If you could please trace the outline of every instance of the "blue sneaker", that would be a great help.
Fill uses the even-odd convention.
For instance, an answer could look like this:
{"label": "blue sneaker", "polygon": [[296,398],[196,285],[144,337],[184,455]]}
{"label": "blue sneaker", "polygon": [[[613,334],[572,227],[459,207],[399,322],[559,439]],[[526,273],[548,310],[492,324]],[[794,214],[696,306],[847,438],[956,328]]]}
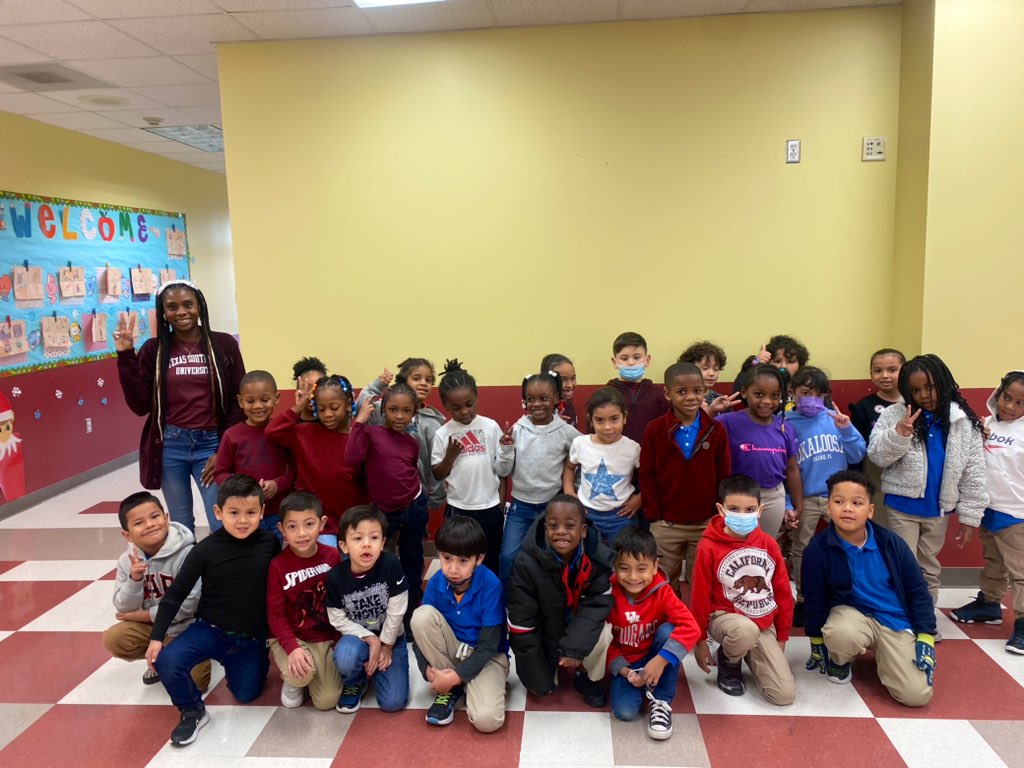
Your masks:
{"label": "blue sneaker", "polygon": [[1002,625],[1002,608],[1000,603],[986,601],[982,592],[979,592],[976,598],[971,602],[959,608],[953,610],[950,615],[955,621],[963,623],[981,623],[993,625]]}
{"label": "blue sneaker", "polygon": [[437,694],[432,705],[428,710],[425,718],[427,723],[436,726],[444,726],[450,724],[454,719],[455,713],[461,694],[461,688],[454,688],[446,693]]}
{"label": "blue sneaker", "polygon": [[363,698],[367,690],[367,683],[360,685],[344,685],[342,691],[341,695],[336,706],[337,711],[343,713],[354,713],[359,710]]}

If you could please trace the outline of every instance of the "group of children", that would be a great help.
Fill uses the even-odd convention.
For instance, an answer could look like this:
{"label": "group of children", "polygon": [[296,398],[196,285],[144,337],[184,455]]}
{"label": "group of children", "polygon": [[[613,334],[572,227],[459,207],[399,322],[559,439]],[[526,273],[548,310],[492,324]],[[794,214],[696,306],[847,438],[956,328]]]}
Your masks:
{"label": "group of children", "polygon": [[[473,727],[487,733],[502,726],[511,649],[520,680],[534,696],[551,694],[564,670],[587,703],[629,721],[647,704],[649,736],[664,740],[672,734],[671,706],[683,657],[692,651],[702,671],[717,665],[717,686],[728,695],[744,694],[743,660],[766,701],[786,706],[797,694],[784,650],[792,625],[805,625],[812,649],[806,666],[837,683],[850,682],[852,658],[872,648],[882,682],[895,699],[913,707],[928,703],[933,681],[938,558],[950,512],[958,512],[962,545],[980,528],[987,561],[978,598],[952,614],[958,621],[1002,622],[1000,602],[1012,580],[1016,623],[1006,650],[1024,654],[1024,463],[1015,451],[1017,423],[1024,414],[1024,372],[1008,373],[990,400],[991,417],[983,423],[972,412],[943,362],[931,354],[908,360],[889,348],[871,356],[871,379],[878,391],[844,412],[832,401],[829,378],[791,337],[774,337],[743,364],[731,395],[715,391],[726,354],[710,341],[691,345],[665,373],[662,387],[643,376],[652,361],[643,336],[625,332],[612,345],[617,378],[590,395],[584,424],[576,424],[574,364],[563,355],[550,355],[522,382],[523,417],[505,428],[477,412],[477,383],[456,359],[447,362],[437,390],[449,420],[426,402],[436,384],[434,366],[422,357],[403,360],[394,379],[387,369],[356,398],[351,383],[311,357],[295,365],[296,405],[274,417],[278,389],[270,373],[252,370],[240,380],[238,400],[247,420],[225,431],[216,459],[218,530],[197,545],[188,527],[168,520],[155,496],[137,493],[122,502],[119,518],[130,548],[120,559],[114,597],[118,621],[103,638],[116,657],[148,660],[144,683],[162,682],[181,714],[170,743],[188,745],[209,718],[202,701],[212,658],[224,665],[229,690],[244,704],[260,695],[272,657],[282,673],[281,704],[297,708],[308,693],[315,708],[355,712],[372,680],[381,710],[399,710],[408,703],[410,647],[435,697],[426,722],[446,726],[464,696]],[[428,515],[444,503],[446,519],[435,537],[441,570],[421,589]],[[777,540],[789,536],[789,568]],[[689,584],[689,609],[680,597],[681,580]],[[886,526],[873,521],[877,504]]]}

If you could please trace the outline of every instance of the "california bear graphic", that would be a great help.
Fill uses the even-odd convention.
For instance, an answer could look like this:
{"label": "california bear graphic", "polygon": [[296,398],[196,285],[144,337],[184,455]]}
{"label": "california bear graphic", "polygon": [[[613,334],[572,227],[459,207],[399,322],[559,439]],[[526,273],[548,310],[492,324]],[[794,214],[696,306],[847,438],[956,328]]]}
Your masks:
{"label": "california bear graphic", "polygon": [[716,577],[725,598],[733,603],[737,612],[752,618],[768,615],[776,610],[777,606],[772,585],[776,569],[775,561],[764,548],[753,546],[743,546],[724,553],[716,568]]}
{"label": "california bear graphic", "polygon": [[745,595],[751,593],[763,592],[768,590],[768,586],[763,576],[743,575],[734,581],[733,588],[738,591],[740,595]]}

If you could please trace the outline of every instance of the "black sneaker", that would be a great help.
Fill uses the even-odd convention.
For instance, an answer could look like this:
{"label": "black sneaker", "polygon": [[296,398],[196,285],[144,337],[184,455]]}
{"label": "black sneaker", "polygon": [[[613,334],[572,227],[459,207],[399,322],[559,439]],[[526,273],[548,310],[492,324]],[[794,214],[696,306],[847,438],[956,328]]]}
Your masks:
{"label": "black sneaker", "polygon": [[826,676],[829,681],[836,684],[846,684],[852,682],[852,661],[845,664],[835,663],[828,655],[826,658]]}
{"label": "black sneaker", "polygon": [[795,604],[792,622],[792,626],[800,628],[804,627],[806,622],[805,615],[805,608],[804,603],[801,601]]}
{"label": "black sneaker", "polygon": [[426,722],[431,725],[442,726],[450,724],[454,719],[456,709],[461,693],[461,688],[453,688],[449,692],[436,695],[433,703],[426,713]]}
{"label": "black sneaker", "polygon": [[651,738],[657,740],[665,740],[671,737],[673,730],[671,707],[669,703],[655,698],[649,689],[646,694],[649,701],[649,714],[648,733]]}
{"label": "black sneaker", "polygon": [[147,667],[143,676],[142,681],[144,685],[152,685],[160,682],[160,678],[159,673]]}
{"label": "black sneaker", "polygon": [[985,600],[983,593],[979,591],[976,598],[971,602],[950,612],[950,616],[956,621],[963,623],[980,623],[998,625],[1002,623],[1002,608],[1000,602],[990,602]]}
{"label": "black sneaker", "polygon": [[745,685],[742,678],[742,666],[740,662],[734,663],[729,662],[721,645],[717,652],[717,665],[718,669],[717,686],[725,693],[732,696],[742,696],[745,692]]}
{"label": "black sneaker", "polygon": [[171,745],[178,747],[190,744],[196,740],[199,730],[210,721],[208,711],[204,708],[199,710],[188,710],[181,712],[179,724],[174,729],[170,737]]}
{"label": "black sneaker", "polygon": [[1024,655],[1024,618],[1016,618],[1014,625],[1014,630],[1013,634],[1006,644],[1005,648],[1007,652],[1020,655]]}
{"label": "black sneaker", "polygon": [[582,670],[578,670],[575,674],[573,682],[574,689],[582,695],[586,704],[593,708],[602,708],[606,706],[607,702],[607,698],[601,686],[597,682],[590,680],[586,672]]}

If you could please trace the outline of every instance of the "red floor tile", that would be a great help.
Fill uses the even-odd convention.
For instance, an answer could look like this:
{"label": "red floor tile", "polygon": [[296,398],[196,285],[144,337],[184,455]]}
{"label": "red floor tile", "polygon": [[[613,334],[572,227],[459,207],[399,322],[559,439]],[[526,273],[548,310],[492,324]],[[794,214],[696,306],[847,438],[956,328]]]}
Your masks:
{"label": "red floor tile", "polygon": [[482,735],[471,726],[464,710],[459,710],[453,723],[444,727],[436,727],[426,724],[423,710],[405,710],[392,714],[373,709],[362,709],[356,715],[332,764],[332,768],[391,768],[402,765],[414,765],[418,768],[451,768],[455,763],[461,768],[518,768],[524,718],[523,712],[506,712],[506,723],[496,732]]}
{"label": "red floor tile", "polygon": [[174,707],[132,706],[57,705],[48,711],[0,752],[0,764],[8,766],[59,766],[63,768],[143,768],[164,745],[177,721]]}
{"label": "red floor tile", "polygon": [[114,568],[109,572],[98,579],[103,580],[111,581],[116,579],[117,568]]}
{"label": "red floor tile", "polygon": [[991,714],[998,701],[999,720],[1024,720],[1024,689],[977,646],[974,642],[967,640],[945,640],[936,648],[935,692],[931,701],[926,707],[912,708],[903,706],[890,697],[878,679],[874,660],[866,655],[855,661],[853,684],[875,717],[962,719],[979,719],[979,713]]}
{"label": "red floor tile", "polygon": [[0,561],[0,573],[5,572],[21,564],[24,561]]}
{"label": "red floor tile", "polygon": [[91,582],[84,581],[49,582],[10,581],[12,582],[0,582],[0,630],[17,630],[81,590]]}
{"label": "red floor tile", "polygon": [[[1012,608],[1003,608],[1003,623],[999,625],[977,624],[966,624],[955,622],[957,627],[963,631],[967,636],[973,639],[1008,639],[1012,633],[1015,616]],[[950,609],[944,609],[941,611],[949,617]],[[1008,598],[1004,598],[1004,602],[1009,602]]]}
{"label": "red floor tile", "polygon": [[78,514],[116,514],[119,512],[120,502],[114,501],[104,501],[93,505]]}
{"label": "red floor tile", "polygon": [[779,765],[826,765],[832,768],[862,768],[866,766],[883,766],[893,768],[906,765],[877,722],[869,718],[797,717],[710,715],[698,715],[706,749],[712,766]]}
{"label": "red floor tile", "polygon": [[[281,686],[281,678],[279,669],[271,657],[269,672],[264,690],[258,698],[250,704],[254,706],[279,706],[281,702],[280,696]],[[207,705],[238,705],[239,703],[228,688],[226,678],[223,678],[205,699]]]}
{"label": "red floor tile", "polygon": [[[17,632],[4,640],[0,645],[0,700],[12,703],[56,703],[111,657],[102,646],[100,633]],[[23,763],[4,763],[8,765],[20,765]]]}

